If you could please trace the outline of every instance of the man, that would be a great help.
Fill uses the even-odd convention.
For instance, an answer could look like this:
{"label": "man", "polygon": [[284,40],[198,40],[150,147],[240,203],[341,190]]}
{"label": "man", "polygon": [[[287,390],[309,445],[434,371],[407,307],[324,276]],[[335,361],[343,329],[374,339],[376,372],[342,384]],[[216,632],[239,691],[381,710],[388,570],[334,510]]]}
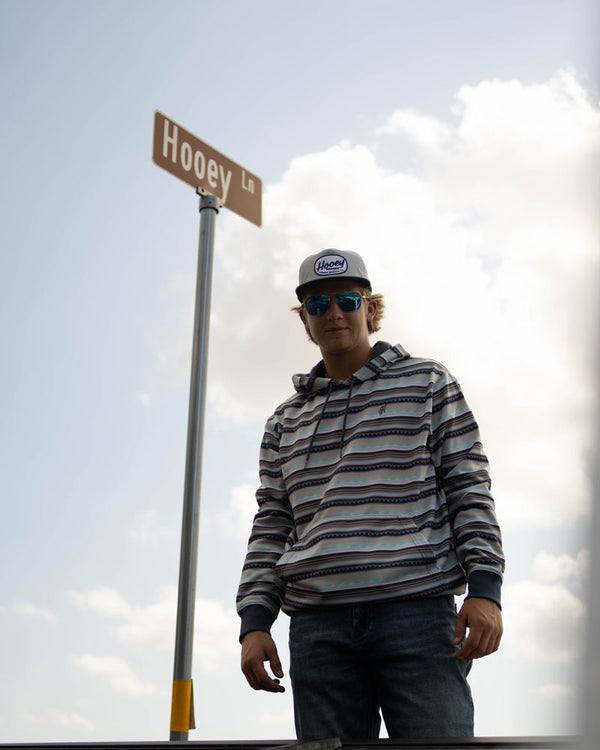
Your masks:
{"label": "man", "polygon": [[[357,253],[327,250],[307,258],[300,266],[297,309],[310,339],[318,345],[323,358],[308,375],[294,375],[295,394],[278,407],[267,423],[261,448],[258,504],[236,602],[241,619],[242,670],[253,689],[282,693],[282,668],[270,628],[280,609],[290,615],[290,668],[297,735],[301,742],[337,737],[343,741],[378,738],[381,712],[390,738],[472,736],[473,707],[467,676],[472,661],[498,649],[502,631],[500,592],[504,561],[486,461],[476,424],[454,377],[438,362],[412,357],[401,347],[379,342],[372,347],[368,335],[378,330],[383,308],[382,295],[373,295],[364,262]],[[457,617],[453,598],[469,590]]]}

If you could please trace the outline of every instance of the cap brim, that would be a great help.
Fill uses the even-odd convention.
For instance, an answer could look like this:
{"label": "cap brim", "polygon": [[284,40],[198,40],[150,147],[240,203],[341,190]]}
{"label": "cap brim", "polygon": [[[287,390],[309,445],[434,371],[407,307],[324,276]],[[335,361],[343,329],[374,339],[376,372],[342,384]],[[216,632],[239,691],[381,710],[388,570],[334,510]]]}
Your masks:
{"label": "cap brim", "polygon": [[362,278],[352,277],[347,276],[339,277],[332,276],[320,279],[312,280],[303,284],[298,286],[295,291],[298,299],[301,302],[304,295],[310,287],[323,283],[337,280],[340,281],[353,282],[371,290],[372,288],[370,282]]}

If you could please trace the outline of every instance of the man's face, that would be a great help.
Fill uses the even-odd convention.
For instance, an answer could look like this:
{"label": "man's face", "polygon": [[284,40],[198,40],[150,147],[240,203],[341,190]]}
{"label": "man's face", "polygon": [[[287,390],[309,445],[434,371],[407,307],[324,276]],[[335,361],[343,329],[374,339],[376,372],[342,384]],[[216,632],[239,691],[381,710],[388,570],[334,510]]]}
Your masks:
{"label": "man's face", "polygon": [[372,300],[368,302],[363,297],[361,305],[357,311],[345,312],[341,310],[336,301],[335,295],[341,292],[356,292],[362,295],[366,292],[362,286],[341,280],[332,280],[320,282],[311,286],[303,298],[303,303],[310,295],[323,294],[331,297],[327,311],[322,316],[310,315],[303,306],[300,316],[308,332],[319,347],[322,353],[339,354],[351,353],[360,348],[370,347],[369,341],[368,322],[375,314],[377,307],[376,302]]}

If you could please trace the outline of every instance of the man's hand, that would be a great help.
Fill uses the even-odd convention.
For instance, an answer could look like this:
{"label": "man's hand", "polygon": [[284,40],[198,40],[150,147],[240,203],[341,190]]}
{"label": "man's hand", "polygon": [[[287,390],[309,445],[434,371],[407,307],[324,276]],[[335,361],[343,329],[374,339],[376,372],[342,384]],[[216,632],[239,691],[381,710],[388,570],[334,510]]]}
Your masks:
{"label": "man's hand", "polygon": [[[268,633],[261,631],[251,631],[245,635],[242,642],[241,668],[250,686],[256,690],[264,690],[270,692],[284,692],[285,688],[281,686],[279,678],[283,678],[283,672],[275,643]],[[276,679],[271,678],[263,666],[267,660],[270,664],[271,669]]]}
{"label": "man's hand", "polygon": [[479,658],[495,652],[499,646],[503,631],[502,618],[500,608],[491,600],[473,597],[465,599],[459,613],[454,635],[454,645],[460,644],[465,637],[468,627],[469,631],[468,638],[462,647],[456,654],[457,659],[466,660]]}

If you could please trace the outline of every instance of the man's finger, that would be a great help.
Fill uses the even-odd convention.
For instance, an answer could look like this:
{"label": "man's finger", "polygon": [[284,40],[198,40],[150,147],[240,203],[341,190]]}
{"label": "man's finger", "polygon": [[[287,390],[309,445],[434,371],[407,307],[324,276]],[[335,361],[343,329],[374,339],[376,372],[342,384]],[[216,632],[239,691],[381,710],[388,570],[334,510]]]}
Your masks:
{"label": "man's finger", "polygon": [[270,655],[270,663],[271,669],[275,676],[279,678],[282,678],[284,674],[280,660],[276,651],[275,653]]}
{"label": "man's finger", "polygon": [[271,678],[264,668],[260,664],[244,672],[246,678],[250,686],[255,690],[262,690],[270,692],[284,692],[285,688],[280,685],[280,680]]}
{"label": "man's finger", "polygon": [[459,615],[456,625],[454,633],[454,637],[453,641],[454,645],[460,644],[464,639],[466,635],[467,625],[465,616]]}
{"label": "man's finger", "polygon": [[461,648],[456,654],[456,658],[463,660],[468,660],[474,658],[474,654],[478,648],[480,640],[478,636],[471,630],[469,636]]}

